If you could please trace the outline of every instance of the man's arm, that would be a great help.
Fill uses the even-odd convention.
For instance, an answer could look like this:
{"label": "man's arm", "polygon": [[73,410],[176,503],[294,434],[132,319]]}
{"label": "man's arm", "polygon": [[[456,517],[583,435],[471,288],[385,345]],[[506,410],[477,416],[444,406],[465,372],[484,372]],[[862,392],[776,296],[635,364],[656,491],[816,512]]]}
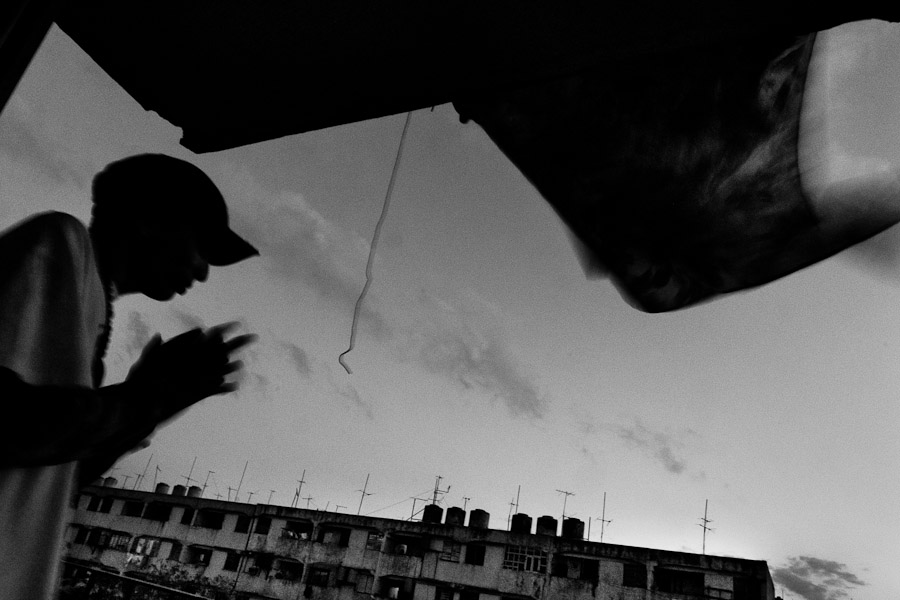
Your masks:
{"label": "man's arm", "polygon": [[78,386],[30,385],[8,368],[0,367],[0,396],[7,398],[8,414],[0,426],[0,467],[19,467],[58,464],[78,460],[91,459],[105,454],[114,448],[121,448],[120,454],[136,446],[151,434],[163,416],[159,404],[144,396],[141,390],[128,382],[95,390]]}

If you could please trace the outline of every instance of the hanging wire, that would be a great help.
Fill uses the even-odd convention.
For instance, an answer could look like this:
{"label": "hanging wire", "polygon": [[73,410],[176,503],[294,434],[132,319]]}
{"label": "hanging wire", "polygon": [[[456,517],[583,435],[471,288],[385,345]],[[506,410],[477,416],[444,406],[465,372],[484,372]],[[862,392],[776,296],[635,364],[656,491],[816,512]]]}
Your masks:
{"label": "hanging wire", "polygon": [[386,217],[392,194],[411,117],[412,111],[408,111],[406,117],[393,167],[380,216],[375,228],[366,266],[366,281],[355,305],[351,328],[349,348],[339,355],[338,361],[348,374],[352,374],[352,370],[344,360],[344,356],[353,350],[355,344],[359,315],[364,298],[369,288],[372,278],[372,268],[377,244],[380,236],[380,232]]}

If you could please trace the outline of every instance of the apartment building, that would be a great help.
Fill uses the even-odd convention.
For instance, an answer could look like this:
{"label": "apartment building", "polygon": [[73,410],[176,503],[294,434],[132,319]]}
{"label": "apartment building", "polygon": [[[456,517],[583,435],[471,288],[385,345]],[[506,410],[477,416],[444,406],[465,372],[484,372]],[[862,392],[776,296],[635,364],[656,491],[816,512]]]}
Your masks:
{"label": "apartment building", "polygon": [[203,498],[198,487],[175,486],[171,494],[163,483],[153,493],[106,486],[88,486],[76,500],[76,511],[65,540],[69,573],[81,565],[184,588],[213,598],[354,600],[374,597],[401,600],[691,600],[774,600],[773,585],[766,562],[584,541],[584,522],[566,518],[561,527],[553,517],[540,517],[533,528],[530,516],[515,514],[509,531],[489,528],[489,514],[476,508],[467,515],[462,509],[427,505],[421,521],[407,521],[261,504],[250,504]]}

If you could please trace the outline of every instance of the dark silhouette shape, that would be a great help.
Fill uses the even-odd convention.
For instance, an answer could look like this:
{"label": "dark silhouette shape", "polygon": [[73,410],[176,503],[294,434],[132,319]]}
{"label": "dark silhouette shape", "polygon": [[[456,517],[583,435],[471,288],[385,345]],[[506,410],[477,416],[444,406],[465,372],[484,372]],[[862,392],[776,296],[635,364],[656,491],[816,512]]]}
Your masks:
{"label": "dark silhouette shape", "polygon": [[196,402],[237,388],[225,378],[242,367],[230,355],[255,339],[252,335],[230,336],[234,322],[205,329],[195,328],[165,342],[157,335],[152,338],[122,384],[102,387],[102,361],[109,339],[114,298],[137,292],[164,301],[207,278],[209,265],[229,265],[257,254],[256,250],[228,227],[227,208],[219,190],[202,171],[186,162],[163,155],[141,155],[113,163],[95,178],[93,189],[94,212],[89,229],[71,215],[55,212],[37,215],[4,232],[0,239],[0,391],[9,410],[0,427],[0,562],[0,587],[7,598],[48,598],[52,595],[70,497],[78,484],[93,480],[125,453],[141,445],[156,428]]}

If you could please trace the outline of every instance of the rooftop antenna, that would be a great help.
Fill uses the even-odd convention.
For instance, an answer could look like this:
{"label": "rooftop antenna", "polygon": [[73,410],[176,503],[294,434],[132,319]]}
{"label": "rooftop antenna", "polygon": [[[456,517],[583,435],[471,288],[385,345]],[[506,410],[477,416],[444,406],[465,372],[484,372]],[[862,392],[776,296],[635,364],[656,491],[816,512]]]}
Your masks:
{"label": "rooftop antenna", "polygon": [[196,455],[193,460],[191,468],[188,475],[186,476],[185,477],[185,487],[189,487],[190,486],[190,482],[194,481],[191,476],[197,459]]}
{"label": "rooftop antenna", "polygon": [[134,489],[138,489],[144,478],[151,462],[153,457],[152,452],[148,460],[144,470],[136,482]]}
{"label": "rooftop antenna", "polygon": [[210,475],[215,473],[216,472],[209,470],[205,481],[201,491],[201,496],[202,498],[205,493],[205,491],[207,487]]}
{"label": "rooftop antenna", "polygon": [[136,472],[134,473],[135,477],[135,482],[133,485],[132,490],[136,489],[141,479],[141,474],[140,474]]}
{"label": "rooftop antenna", "polygon": [[567,491],[558,489],[556,489],[557,492],[565,495],[563,508],[562,515],[562,520],[565,521],[566,511],[566,507],[568,496],[572,496],[576,495],[572,492]]}
{"label": "rooftop antenna", "polygon": [[157,464],[155,467],[154,477],[153,488],[155,492],[157,481],[157,476],[162,470]]}
{"label": "rooftop antenna", "polygon": [[235,500],[237,501],[239,492],[249,463],[249,460],[245,462],[245,466],[243,470],[241,478],[240,477],[239,483],[236,490],[235,496]]}
{"label": "rooftop antenna", "polygon": [[133,478],[132,477],[131,475],[126,475],[125,474],[124,479],[122,486],[122,489],[126,489],[125,488],[129,479]]}
{"label": "rooftop antenna", "polygon": [[707,531],[713,531],[713,528],[708,527],[708,523],[713,522],[707,518],[708,500],[706,498],[704,512],[704,516],[700,519],[701,523],[697,524],[703,529],[703,539],[702,554],[706,555],[705,554],[705,547],[706,535]]}
{"label": "rooftop antenna", "polygon": [[508,531],[511,530],[511,517],[513,513],[513,509],[516,505],[515,499],[511,499],[509,503],[510,509],[509,508],[508,521]]}
{"label": "rooftop antenna", "polygon": [[[233,491],[236,492],[235,488],[233,488],[230,486],[228,486],[228,501],[231,501],[231,494]],[[235,501],[237,501],[237,495],[235,492]]]}
{"label": "rooftop antenna", "polygon": [[604,534],[605,524],[613,522],[610,520],[605,520],[606,491],[604,492],[603,499],[603,506],[601,518],[601,532],[600,541],[602,544]]}
{"label": "rooftop antenna", "polygon": [[515,505],[515,511],[517,515],[519,511],[519,501],[521,489],[521,484],[519,484],[517,490]]}
{"label": "rooftop antenna", "polygon": [[[417,513],[415,509],[416,505],[416,502],[419,501],[427,502],[428,498],[425,498],[411,497],[413,501],[411,514],[408,520],[412,520]],[[420,512],[422,511],[417,511]]]}
{"label": "rooftop antenna", "polygon": [[269,497],[267,501],[267,504],[271,504],[272,498],[276,490],[272,489],[271,488]]}
{"label": "rooftop antenna", "polygon": [[465,497],[465,496],[463,497],[464,503],[463,509],[465,512],[467,505],[468,501],[471,500],[471,497]]}
{"label": "rooftop antenna", "polygon": [[435,486],[434,488],[432,502],[433,504],[437,504],[438,500],[438,494],[445,494],[449,492],[451,486],[448,485],[447,490],[442,490],[439,488],[440,482],[443,478],[442,476],[438,475],[436,478]]}
{"label": "rooftop antenna", "polygon": [[336,504],[335,512],[339,512],[341,508],[347,508],[346,506],[342,505]]}
{"label": "rooftop antenna", "polygon": [[251,497],[259,491],[257,490],[258,491],[248,492],[248,499],[247,503],[249,504],[253,498]]}
{"label": "rooftop antenna", "polygon": [[299,500],[303,483],[305,483],[305,468],[300,480],[297,480],[298,486],[295,491],[294,497],[292,500],[291,507],[296,508]]}
{"label": "rooftop antenna", "polygon": [[217,492],[215,495],[215,496],[218,501],[221,497],[221,493]]}
{"label": "rooftop antenna", "polygon": [[367,474],[366,480],[364,486],[363,490],[356,490],[361,493],[361,497],[357,514],[360,515],[363,502],[366,496],[374,494],[366,492],[370,474]]}
{"label": "rooftop antenna", "polygon": [[309,496],[305,497],[302,499],[306,500],[306,509],[309,509],[309,505],[311,500],[314,499],[313,497]]}

